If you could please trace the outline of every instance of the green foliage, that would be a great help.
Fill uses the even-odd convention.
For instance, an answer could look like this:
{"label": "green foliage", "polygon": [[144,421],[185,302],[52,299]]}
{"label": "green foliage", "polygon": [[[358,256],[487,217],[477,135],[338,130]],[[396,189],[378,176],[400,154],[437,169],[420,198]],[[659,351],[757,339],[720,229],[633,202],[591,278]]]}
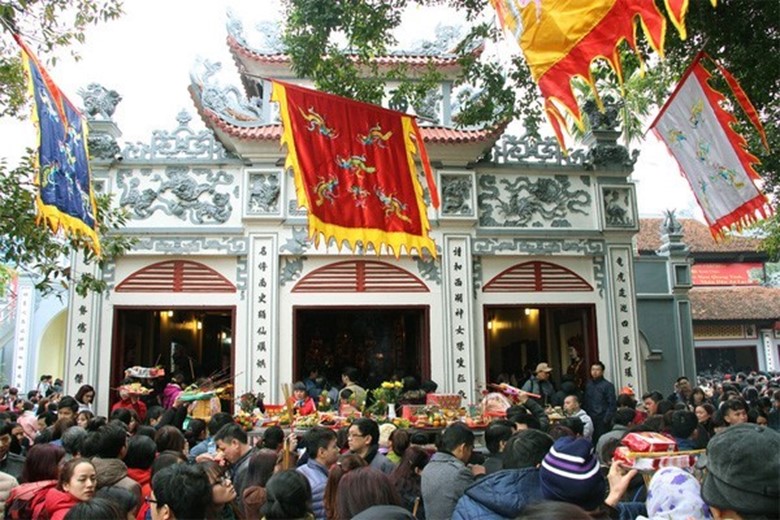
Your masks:
{"label": "green foliage", "polygon": [[72,45],[85,42],[85,30],[92,25],[118,18],[122,13],[122,0],[18,0],[11,2],[0,1],[0,86],[0,116],[25,117],[26,93],[18,46],[12,37],[12,31],[17,31],[43,62],[50,64],[56,63],[56,58],[51,55],[56,50],[69,47],[72,55],[78,59],[78,54]]}
{"label": "green foliage", "polygon": [[0,160],[0,262],[32,277],[35,281],[36,288],[44,294],[53,294],[72,286],[82,297],[91,291],[101,292],[106,290],[106,282],[88,272],[73,272],[70,261],[74,253],[80,255],[87,265],[96,265],[101,269],[130,249],[137,239],[115,232],[126,225],[127,217],[126,211],[112,208],[110,195],[97,195],[97,217],[99,224],[98,232],[101,242],[102,254],[99,258],[91,250],[89,241],[81,237],[66,237],[61,234],[54,235],[48,228],[36,222],[35,192],[31,173],[33,169],[33,152],[29,149],[21,164],[13,169],[8,169],[4,160]]}
{"label": "green foliage", "polygon": [[[314,80],[318,88],[341,95],[377,103],[382,97],[381,85],[389,77],[380,75],[370,59],[386,52],[396,41],[393,35],[400,25],[402,10],[413,5],[444,5],[455,8],[471,26],[468,34],[457,48],[463,70],[459,83],[473,86],[481,94],[470,96],[456,121],[462,125],[494,125],[513,119],[523,120],[527,134],[536,135],[543,119],[538,91],[519,51],[511,63],[499,63],[496,59],[477,56],[472,49],[482,41],[497,41],[505,37],[494,24],[495,16],[490,15],[487,22],[477,23],[478,15],[491,9],[487,0],[355,0],[335,2],[331,0],[285,0],[287,22],[284,38],[296,73]],[[686,23],[688,39],[683,42],[669,20],[666,33],[666,58],[660,62],[649,50],[645,38],[639,38],[640,51],[648,68],[646,75],[641,76],[638,58],[625,47],[621,49],[624,83],[621,88],[614,73],[603,64],[595,66],[595,75],[599,93],[622,99],[623,106],[620,116],[626,143],[637,142],[643,134],[647,116],[664,102],[697,52],[703,49],[729,69],[740,82],[757,109],[764,124],[772,153],[763,149],[757,135],[738,108],[734,110],[739,120],[737,130],[748,139],[749,148],[763,163],[758,169],[764,180],[766,193],[774,193],[775,206],[780,211],[780,124],[780,61],[775,57],[780,55],[780,2],[773,0],[719,0],[715,10],[709,1],[690,2]],[[775,219],[764,226],[770,235],[766,242],[777,255],[780,245],[780,231]],[[584,98],[592,95],[580,84],[575,87]],[[655,0],[660,12],[666,12],[663,0]],[[722,83],[715,87],[727,94],[728,88]]]}
{"label": "green foliage", "polygon": [[127,224],[127,212],[111,208],[111,197],[107,195],[97,195],[97,205],[98,233],[102,250],[101,256],[97,257],[90,247],[90,241],[81,237],[66,237],[61,233],[55,235],[46,227],[36,222],[35,203],[35,192],[31,174],[33,170],[33,153],[30,149],[19,167],[9,170],[4,161],[0,160],[0,262],[32,277],[35,281],[35,287],[44,294],[54,293],[72,286],[80,296],[92,291],[101,292],[106,290],[106,282],[88,272],[74,273],[70,266],[71,255],[78,254],[87,265],[96,265],[102,269],[133,246],[137,240],[115,232]]}
{"label": "green foliage", "polygon": [[[71,267],[71,261],[78,253],[87,265],[95,265],[102,268],[132,247],[134,240],[114,232],[126,225],[127,217],[124,211],[112,208],[110,196],[97,196],[97,216],[103,256],[96,257],[85,239],[52,234],[48,228],[36,222],[34,179],[34,154],[29,150],[17,168],[9,169],[4,159],[0,156],[0,262],[30,276],[35,280],[36,288],[44,294],[60,294],[63,289],[72,288],[80,295],[106,290],[106,282],[89,272],[75,272]],[[85,41],[85,31],[89,26],[116,18],[121,14],[121,0],[18,0],[8,3],[0,1],[0,116],[24,117],[28,114],[27,91],[18,46],[11,36],[13,31],[18,32],[43,62],[53,51]],[[55,60],[51,58],[48,63],[53,64]],[[78,56],[71,47],[72,55]]]}

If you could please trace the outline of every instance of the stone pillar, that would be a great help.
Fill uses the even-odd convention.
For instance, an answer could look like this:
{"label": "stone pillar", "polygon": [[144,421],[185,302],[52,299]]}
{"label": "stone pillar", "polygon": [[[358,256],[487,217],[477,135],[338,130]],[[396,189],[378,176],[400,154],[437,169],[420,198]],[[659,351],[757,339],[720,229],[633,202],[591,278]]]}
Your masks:
{"label": "stone pillar", "polygon": [[[250,276],[249,287],[249,314],[247,318],[247,336],[250,340],[245,357],[246,372],[243,377],[246,384],[244,391],[261,392],[265,395],[267,402],[281,402],[279,383],[278,355],[280,347],[278,341],[278,244],[276,235],[258,235],[250,235],[250,251],[248,259]],[[241,354],[237,351],[237,360]]]}
{"label": "stone pillar", "polygon": [[677,361],[679,372],[674,378],[684,375],[694,382],[696,374],[691,305],[688,292],[692,286],[691,266],[689,259],[689,249],[683,241],[683,232],[681,224],[677,221],[673,210],[668,210],[660,229],[662,244],[656,254],[667,259],[667,276],[674,301],[676,322],[672,325],[675,330]]}
{"label": "stone pillar", "polygon": [[469,235],[445,235],[442,259],[444,275],[443,308],[447,309],[443,338],[444,342],[445,391],[457,393],[466,401],[472,401],[475,397],[474,358],[473,303],[472,278],[471,241]]}

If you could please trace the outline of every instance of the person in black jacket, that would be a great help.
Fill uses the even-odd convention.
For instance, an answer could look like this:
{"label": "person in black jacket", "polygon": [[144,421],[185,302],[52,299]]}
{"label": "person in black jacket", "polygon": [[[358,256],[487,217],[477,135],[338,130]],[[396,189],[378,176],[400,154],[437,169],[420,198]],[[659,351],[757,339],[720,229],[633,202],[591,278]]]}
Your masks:
{"label": "person in black jacket", "polygon": [[586,386],[584,404],[583,408],[591,418],[594,424],[594,431],[592,441],[595,443],[601,435],[610,429],[613,416],[616,410],[616,394],[614,385],[603,377],[605,366],[601,361],[596,361],[591,364],[591,379]]}

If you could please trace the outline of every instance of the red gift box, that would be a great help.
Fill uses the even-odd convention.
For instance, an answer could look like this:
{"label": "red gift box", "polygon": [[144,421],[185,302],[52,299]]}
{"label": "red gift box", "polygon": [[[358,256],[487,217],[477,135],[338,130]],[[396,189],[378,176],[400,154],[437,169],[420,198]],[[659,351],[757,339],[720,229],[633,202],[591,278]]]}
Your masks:
{"label": "red gift box", "polygon": [[630,451],[635,452],[647,453],[666,452],[670,452],[677,451],[677,446],[674,440],[662,434],[654,432],[633,432],[624,436],[621,442],[624,446],[628,447]]}
{"label": "red gift box", "polygon": [[426,405],[435,405],[444,408],[456,409],[461,407],[461,396],[457,394],[437,394],[431,393],[426,395]]}

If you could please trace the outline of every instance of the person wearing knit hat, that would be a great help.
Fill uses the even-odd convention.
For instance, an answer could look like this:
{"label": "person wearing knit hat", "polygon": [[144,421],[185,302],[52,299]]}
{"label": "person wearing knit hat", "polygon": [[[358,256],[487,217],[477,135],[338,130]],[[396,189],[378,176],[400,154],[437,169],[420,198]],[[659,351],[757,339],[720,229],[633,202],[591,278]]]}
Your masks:
{"label": "person wearing knit hat", "polygon": [[749,423],[735,424],[715,435],[708,445],[706,457],[706,472],[702,485],[701,494],[716,519],[726,518],[735,519],[759,517],[777,518],[780,511],[780,433],[764,427]]}
{"label": "person wearing knit hat", "polygon": [[606,482],[601,473],[598,461],[594,454],[592,443],[584,438],[563,437],[556,442],[542,461],[540,476],[542,495],[547,499],[572,503],[578,505],[587,511],[593,511],[600,507],[606,494]]}
{"label": "person wearing knit hat", "polygon": [[636,474],[636,470],[625,472],[621,470],[617,462],[613,462],[609,476],[610,489],[607,497],[607,483],[603,476],[591,442],[581,437],[562,437],[556,441],[542,462],[539,473],[542,496],[546,499],[567,502],[577,505],[593,514],[602,513],[607,514],[605,510],[614,509],[620,518],[628,517],[633,518],[647,512],[643,503],[619,502],[631,480]]}

